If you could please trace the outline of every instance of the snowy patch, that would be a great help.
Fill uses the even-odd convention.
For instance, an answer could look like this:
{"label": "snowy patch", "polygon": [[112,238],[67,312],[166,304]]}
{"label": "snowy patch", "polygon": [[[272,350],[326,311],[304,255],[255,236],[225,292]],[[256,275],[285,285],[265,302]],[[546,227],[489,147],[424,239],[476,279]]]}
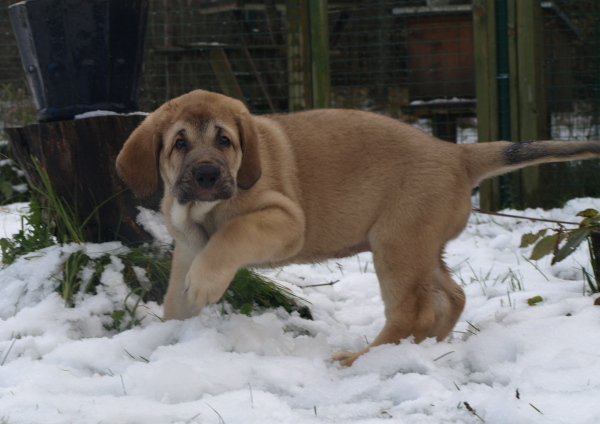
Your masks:
{"label": "snowy patch", "polygon": [[150,113],[141,112],[123,113],[118,113],[113,111],[98,110],[94,111],[86,112],[81,114],[75,115],[74,119],[83,119],[95,117],[106,116],[120,115],[127,116],[137,115],[142,116],[146,116]]}
{"label": "snowy patch", "polygon": [[[479,419],[465,407],[465,401],[488,424],[524,423],[595,424],[600,416],[600,307],[594,306],[581,273],[582,266],[591,271],[587,249],[584,243],[572,256],[552,267],[548,257],[534,263],[526,260],[532,248],[518,249],[521,234],[546,228],[547,224],[520,219],[473,214],[463,234],[448,245],[446,260],[467,294],[467,305],[450,340],[380,346],[358,359],[350,369],[329,360],[334,351],[360,349],[375,337],[385,321],[370,253],[316,265],[295,265],[263,272],[270,277],[296,286],[295,291],[310,302],[313,321],[279,310],[258,314],[221,316],[219,307],[208,307],[199,317],[183,321],[160,322],[161,306],[143,303],[139,309],[142,325],[118,334],[108,328],[108,313],[123,304],[128,294],[119,271],[124,266],[116,255],[128,251],[118,243],[53,246],[0,269],[0,422],[21,423],[239,423],[276,424],[285,423],[480,423]],[[75,308],[67,308],[56,290],[56,277],[69,254],[81,249],[90,257],[113,255],[102,276],[97,295],[80,295]],[[600,199],[574,199],[561,209],[506,211],[511,214],[577,222],[576,213],[589,207],[600,208]],[[4,207],[0,211],[0,238],[18,232],[23,204]],[[166,237],[160,215],[143,211],[137,221],[158,237]],[[539,295],[544,300],[530,307],[526,300]]]}
{"label": "snowy patch", "polygon": [[149,209],[141,207],[138,207],[139,213],[135,221],[144,228],[148,233],[152,235],[155,240],[160,243],[169,244],[173,242],[172,238],[167,229],[164,223],[164,216],[159,212]]}

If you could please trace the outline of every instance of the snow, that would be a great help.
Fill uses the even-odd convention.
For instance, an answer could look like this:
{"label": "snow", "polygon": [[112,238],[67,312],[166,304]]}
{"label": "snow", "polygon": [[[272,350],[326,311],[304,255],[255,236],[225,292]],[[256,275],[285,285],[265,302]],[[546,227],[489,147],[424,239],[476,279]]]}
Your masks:
{"label": "snow", "polygon": [[[5,237],[10,237],[22,229],[22,216],[28,212],[29,205],[26,203],[16,203],[8,205],[0,205],[0,238]],[[1,258],[1,251],[0,253],[0,260]]]}
{"label": "snow", "polygon": [[417,105],[433,105],[437,104],[460,103],[475,103],[474,99],[470,98],[461,98],[453,97],[451,98],[442,98],[434,99],[426,101],[422,100],[415,100],[410,102],[410,105],[416,106]]}
{"label": "snow", "polygon": [[[161,306],[150,302],[137,309],[143,324],[120,333],[107,329],[112,311],[122,308],[128,294],[119,273],[122,264],[115,255],[127,249],[118,243],[54,246],[22,258],[0,272],[0,423],[115,423],[261,423],[481,423],[598,423],[600,418],[600,309],[587,294],[581,267],[591,271],[586,245],[558,265],[551,266],[549,257],[536,262],[526,260],[532,248],[518,249],[521,234],[545,228],[547,224],[520,219],[473,214],[462,236],[449,244],[446,259],[469,299],[451,340],[379,346],[360,358],[348,369],[329,359],[339,349],[358,350],[375,337],[383,324],[383,310],[370,253],[318,265],[295,265],[264,272],[282,282],[298,285],[302,296],[309,301],[314,321],[280,310],[269,310],[251,315],[221,315],[219,307],[209,307],[198,317],[183,321],[160,321]],[[96,294],[79,296],[75,308],[67,308],[56,290],[56,277],[69,253],[82,249],[90,256],[113,255]],[[574,199],[561,209],[506,211],[511,214],[577,222],[576,213],[589,207],[600,208],[600,199]],[[19,231],[24,204],[0,208],[0,237]],[[148,212],[140,220],[153,226],[156,234],[161,234],[159,217]],[[530,307],[526,300],[537,295],[544,300]]]}
{"label": "snow", "polygon": [[146,116],[149,114],[144,112],[120,113],[112,111],[102,110],[95,110],[91,111],[76,115],[75,115],[74,119],[85,119],[94,117],[119,115],[126,116],[133,116],[137,115],[142,116]]}

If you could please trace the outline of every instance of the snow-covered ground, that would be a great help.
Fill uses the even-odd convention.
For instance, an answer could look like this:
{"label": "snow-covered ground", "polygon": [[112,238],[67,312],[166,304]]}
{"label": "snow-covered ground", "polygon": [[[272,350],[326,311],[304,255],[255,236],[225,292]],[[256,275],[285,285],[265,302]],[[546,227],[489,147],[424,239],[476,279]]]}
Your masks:
{"label": "snow-covered ground", "polygon": [[[106,329],[107,314],[124,303],[127,292],[118,271],[122,265],[116,256],[104,272],[98,294],[80,297],[75,308],[66,308],[55,290],[56,278],[68,253],[84,248],[90,256],[123,251],[119,243],[55,246],[21,259],[0,271],[0,424],[170,423],[412,423],[535,423],[596,424],[600,420],[600,309],[587,294],[580,267],[591,269],[585,245],[564,261],[551,267],[549,257],[534,263],[526,260],[531,250],[518,248],[521,234],[545,228],[546,224],[519,219],[473,214],[464,233],[448,246],[447,260],[469,299],[452,339],[438,343],[430,339],[418,345],[409,342],[377,347],[346,369],[329,359],[337,349],[358,350],[376,335],[383,324],[383,310],[369,253],[320,265],[290,266],[265,273],[281,281],[301,287],[336,282],[330,285],[297,289],[311,304],[312,322],[281,311],[266,311],[249,317],[237,314],[222,316],[216,307],[207,308],[200,317],[181,322],[160,322],[161,307],[155,304],[141,305],[142,325],[117,334]],[[576,213],[589,207],[600,208],[600,199],[579,199],[570,201],[563,209],[515,211],[510,213],[577,222]],[[20,229],[19,211],[25,204],[0,209],[0,237]],[[526,300],[541,295],[542,302],[530,307]]]}

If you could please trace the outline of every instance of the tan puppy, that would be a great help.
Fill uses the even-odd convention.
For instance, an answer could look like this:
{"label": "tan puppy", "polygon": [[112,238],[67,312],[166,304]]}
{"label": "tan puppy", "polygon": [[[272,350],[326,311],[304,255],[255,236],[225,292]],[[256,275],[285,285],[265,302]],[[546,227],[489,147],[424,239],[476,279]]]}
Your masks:
{"label": "tan puppy", "polygon": [[239,268],[317,262],[371,250],[385,306],[386,325],[370,346],[359,352],[339,352],[333,357],[347,366],[373,346],[397,342],[412,335],[417,343],[428,337],[445,338],[458,320],[465,302],[463,290],[452,279],[442,259],[444,245],[463,230],[471,209],[470,190],[484,178],[539,163],[596,157],[600,154],[599,142],[564,142],[546,141],[522,143],[499,142],[457,145],[440,140],[396,120],[373,113],[351,110],[318,110],[289,114],[252,116],[242,102],[219,94],[198,90],[169,101],[147,117],[126,142],[117,159],[117,171],[138,197],[151,194],[159,185],[159,173],[165,183],[162,209],[169,230],[175,240],[173,266],[164,306],[166,319],[184,319],[197,314],[207,303],[219,301]]}

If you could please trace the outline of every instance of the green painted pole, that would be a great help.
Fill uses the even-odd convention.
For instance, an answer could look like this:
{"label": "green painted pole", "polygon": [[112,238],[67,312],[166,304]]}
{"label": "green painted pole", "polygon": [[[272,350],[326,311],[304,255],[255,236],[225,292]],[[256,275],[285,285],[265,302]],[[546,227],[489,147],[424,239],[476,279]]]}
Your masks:
{"label": "green painted pole", "polygon": [[311,56],[313,103],[313,108],[326,108],[330,107],[330,74],[329,51],[329,34],[328,27],[327,0],[309,0],[310,31],[311,39]]}
{"label": "green painted pole", "polygon": [[[495,12],[496,0],[473,0],[473,25],[476,78],[477,111],[478,127],[478,142],[487,142],[499,139],[498,106],[497,58],[496,27]],[[480,207],[487,210],[500,210],[500,190],[499,177],[482,181],[480,185]]]}

